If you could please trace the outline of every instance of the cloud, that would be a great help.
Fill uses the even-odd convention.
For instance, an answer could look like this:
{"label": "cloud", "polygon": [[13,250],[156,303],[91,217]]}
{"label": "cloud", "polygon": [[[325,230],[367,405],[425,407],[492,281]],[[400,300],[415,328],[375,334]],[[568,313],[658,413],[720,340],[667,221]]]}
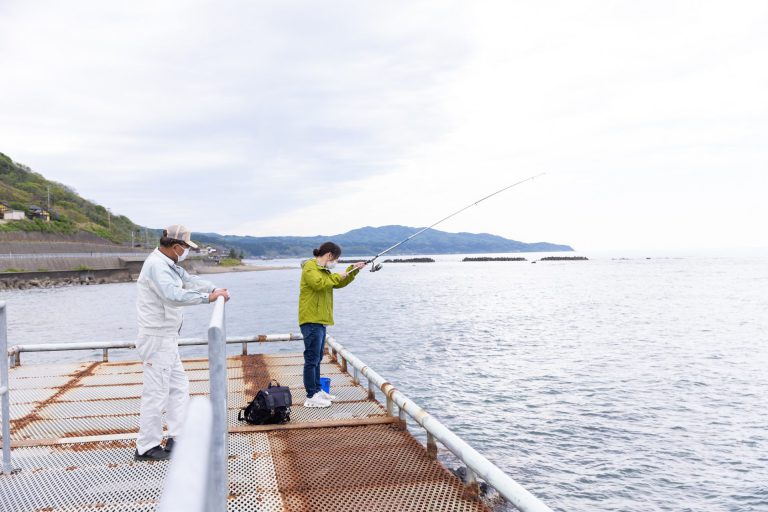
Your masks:
{"label": "cloud", "polygon": [[761,191],[766,190],[768,151],[763,141],[768,124],[768,37],[764,30],[768,8],[763,2],[642,2],[559,2],[539,4],[500,2],[397,2],[384,4],[287,2],[135,2],[131,6],[91,1],[35,3],[12,1],[0,5],[0,113],[0,151],[146,225],[157,226],[177,218],[199,230],[243,234],[332,234],[362,225],[401,224],[425,225],[473,200],[526,176],[547,170],[548,176],[451,220],[444,229],[491,232],[527,241],[547,240],[582,247],[686,247],[768,245],[758,219],[768,217]]}
{"label": "cloud", "polygon": [[[1,132],[5,152],[51,177],[68,183],[135,218],[155,223],[160,220],[131,210],[136,197],[154,197],[160,207],[175,190],[214,205],[224,205],[241,219],[255,202],[278,212],[288,210],[293,202],[310,200],[316,189],[387,171],[422,142],[438,137],[446,125],[432,96],[444,75],[457,71],[464,50],[458,18],[442,7],[441,29],[420,34],[419,3],[364,8],[350,1],[319,6],[313,3],[241,2],[222,6],[207,2],[137,3],[129,7],[93,2],[30,4],[15,1],[5,12],[0,62],[10,75],[0,105],[12,127]],[[194,221],[212,218],[208,215],[193,215]],[[221,227],[229,225],[224,211]]]}

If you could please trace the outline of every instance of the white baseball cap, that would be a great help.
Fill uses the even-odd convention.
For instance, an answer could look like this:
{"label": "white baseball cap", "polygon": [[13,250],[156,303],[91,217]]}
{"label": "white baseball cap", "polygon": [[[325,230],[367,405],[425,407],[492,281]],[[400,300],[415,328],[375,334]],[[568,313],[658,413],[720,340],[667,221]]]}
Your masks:
{"label": "white baseball cap", "polygon": [[177,240],[181,241],[193,248],[199,247],[191,241],[191,233],[185,226],[181,225],[171,225],[164,229],[164,236]]}

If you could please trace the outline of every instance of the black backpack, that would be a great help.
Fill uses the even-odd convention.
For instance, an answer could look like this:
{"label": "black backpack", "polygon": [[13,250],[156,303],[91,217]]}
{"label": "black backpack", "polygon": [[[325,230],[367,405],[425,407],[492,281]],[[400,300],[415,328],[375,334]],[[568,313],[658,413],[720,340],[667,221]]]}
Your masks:
{"label": "black backpack", "polygon": [[288,386],[280,386],[277,381],[271,381],[266,389],[260,390],[248,406],[240,410],[238,416],[239,421],[245,421],[250,424],[260,425],[269,424],[282,424],[290,421],[290,407],[292,404],[292,397]]}

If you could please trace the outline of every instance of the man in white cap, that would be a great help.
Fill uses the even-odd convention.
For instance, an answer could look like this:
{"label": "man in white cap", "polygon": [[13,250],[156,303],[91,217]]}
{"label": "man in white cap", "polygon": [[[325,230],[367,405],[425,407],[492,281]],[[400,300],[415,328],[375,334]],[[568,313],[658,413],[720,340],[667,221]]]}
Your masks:
{"label": "man in white cap", "polygon": [[[179,434],[186,411],[190,386],[178,353],[178,339],[183,319],[182,306],[210,303],[221,297],[230,300],[227,289],[216,288],[212,283],[191,275],[177,264],[186,258],[190,248],[198,247],[191,240],[191,232],[183,225],[171,225],[164,230],[158,247],[145,260],[137,282],[138,286],[137,308],[139,333],[136,348],[143,362],[143,388],[140,410],[140,427],[134,456],[136,460],[166,460],[170,457],[175,437]],[[168,438],[164,447],[160,445],[163,438],[162,421],[163,410],[166,414]]]}

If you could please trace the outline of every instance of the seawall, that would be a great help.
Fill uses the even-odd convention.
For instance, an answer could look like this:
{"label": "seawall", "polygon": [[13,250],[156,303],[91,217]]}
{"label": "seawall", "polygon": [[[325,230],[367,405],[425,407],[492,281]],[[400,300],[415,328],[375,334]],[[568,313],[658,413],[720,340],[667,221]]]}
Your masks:
{"label": "seawall", "polygon": [[73,270],[37,272],[0,273],[0,291],[5,290],[43,288],[49,288],[59,286],[102,284],[132,281],[134,277],[129,269],[124,268],[85,270],[81,271]]}
{"label": "seawall", "polygon": [[85,232],[80,232],[76,234],[65,234],[30,232],[0,232],[0,254],[38,254],[61,253],[122,253],[131,251],[130,244],[123,245],[112,243],[93,234]]}
{"label": "seawall", "polygon": [[[135,281],[138,277],[145,259],[149,253],[137,253],[120,256],[92,256],[79,254],[71,255],[26,255],[10,258],[0,255],[0,291],[16,289],[45,288],[73,285],[103,284]],[[199,259],[186,260],[180,265],[193,274],[201,272],[207,265]],[[12,267],[15,271],[5,271]],[[9,262],[14,266],[8,267]]]}
{"label": "seawall", "polygon": [[0,253],[0,273],[8,271],[15,272],[21,271],[32,272],[101,269],[113,269],[126,267],[126,262],[139,258],[142,263],[147,254],[117,254],[113,255],[96,253],[50,254],[17,254],[10,255]]}

